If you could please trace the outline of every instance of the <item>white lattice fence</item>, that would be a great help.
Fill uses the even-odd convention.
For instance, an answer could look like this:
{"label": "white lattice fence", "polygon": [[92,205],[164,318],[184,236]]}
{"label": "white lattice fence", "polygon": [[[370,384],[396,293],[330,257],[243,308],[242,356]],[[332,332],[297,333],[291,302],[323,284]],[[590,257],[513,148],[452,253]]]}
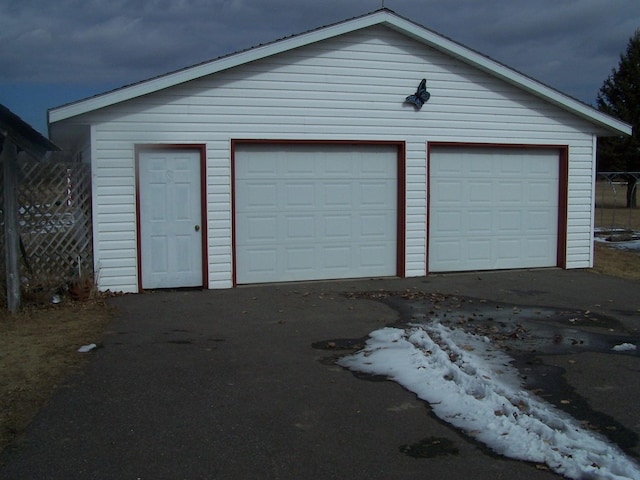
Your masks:
{"label": "white lattice fence", "polygon": [[[90,165],[78,162],[53,160],[38,162],[21,158],[19,175],[18,198],[19,210],[18,214],[22,255],[21,276],[25,290],[38,289],[55,290],[68,282],[80,274],[84,276],[91,275],[93,266],[92,254],[91,201],[91,178]],[[4,278],[4,250],[1,259],[3,265],[1,274]]]}

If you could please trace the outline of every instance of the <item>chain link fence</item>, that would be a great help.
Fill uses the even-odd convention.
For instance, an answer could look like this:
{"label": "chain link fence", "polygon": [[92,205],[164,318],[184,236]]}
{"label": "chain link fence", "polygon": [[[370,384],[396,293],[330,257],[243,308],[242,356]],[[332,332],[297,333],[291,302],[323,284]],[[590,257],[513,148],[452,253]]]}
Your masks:
{"label": "chain link fence", "polygon": [[638,194],[640,179],[640,172],[601,172],[597,174],[595,208],[596,235],[620,240],[640,238],[640,211],[635,200]]}

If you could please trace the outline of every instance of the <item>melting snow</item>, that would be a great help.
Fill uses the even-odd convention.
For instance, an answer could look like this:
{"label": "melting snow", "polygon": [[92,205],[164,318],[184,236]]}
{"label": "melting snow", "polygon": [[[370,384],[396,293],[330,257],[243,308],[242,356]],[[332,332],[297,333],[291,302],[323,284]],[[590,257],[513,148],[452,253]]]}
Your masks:
{"label": "melting snow", "polygon": [[627,343],[623,343],[613,347],[612,350],[619,352],[624,351],[635,351],[637,348],[635,344]]}
{"label": "melting snow", "polygon": [[487,337],[481,337],[435,323],[405,328],[385,328],[372,332],[364,349],[337,362],[344,367],[361,372],[387,376],[429,403],[437,416],[489,446],[497,453],[516,459],[545,464],[557,473],[576,479],[588,478],[611,479],[640,479],[640,468],[617,447],[598,434],[582,428],[578,421],[522,388],[522,382],[508,355],[494,348]]}
{"label": "melting snow", "polygon": [[635,252],[637,253],[640,252],[640,240],[636,239],[635,240],[619,241],[608,241],[607,239],[600,236],[596,236],[595,241],[603,243],[613,248]]}

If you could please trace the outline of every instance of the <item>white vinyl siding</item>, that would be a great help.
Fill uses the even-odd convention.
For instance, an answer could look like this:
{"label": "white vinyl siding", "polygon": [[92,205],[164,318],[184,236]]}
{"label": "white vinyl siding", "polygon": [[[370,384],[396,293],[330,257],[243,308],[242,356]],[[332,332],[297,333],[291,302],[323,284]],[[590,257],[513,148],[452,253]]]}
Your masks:
{"label": "white vinyl siding", "polygon": [[[569,145],[569,202],[567,268],[586,267],[591,263],[590,227],[583,217],[591,208],[592,173],[595,153],[593,145],[597,127],[530,94],[385,27],[374,26],[269,57],[67,120],[92,124],[96,227],[95,256],[101,289],[137,290],[134,147],[137,143],[195,143],[207,145],[207,204],[209,288],[232,286],[231,183],[230,139],[345,140],[385,140],[406,142],[406,205],[405,270],[407,277],[426,274],[426,150],[428,142],[467,142]],[[426,77],[431,99],[419,112],[403,102],[406,95],[413,93],[421,79]]]}

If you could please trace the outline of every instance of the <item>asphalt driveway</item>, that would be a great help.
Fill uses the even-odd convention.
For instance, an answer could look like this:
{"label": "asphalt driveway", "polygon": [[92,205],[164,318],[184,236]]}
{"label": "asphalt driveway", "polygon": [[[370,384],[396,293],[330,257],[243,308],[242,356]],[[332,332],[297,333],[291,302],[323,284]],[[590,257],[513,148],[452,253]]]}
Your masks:
{"label": "asphalt driveway", "polygon": [[[112,299],[120,310],[84,372],[70,379],[33,423],[22,442],[1,454],[0,478],[5,479],[391,479],[437,478],[462,479],[541,479],[558,477],[542,467],[500,457],[431,415],[429,407],[393,381],[365,381],[332,363],[345,339],[357,339],[382,326],[402,320],[403,310],[372,297],[354,298],[352,292],[420,291],[467,297],[523,307],[544,306],[556,310],[569,327],[606,339],[590,348],[557,350],[529,356],[529,365],[546,368],[558,390],[554,398],[569,398],[605,429],[618,432],[627,454],[639,456],[638,437],[640,433],[640,359],[636,353],[613,353],[607,345],[620,339],[637,340],[640,326],[640,284],[580,271],[544,270],[440,275],[411,279],[390,279],[252,286],[226,290],[155,292]],[[412,446],[424,441],[442,447],[416,457],[407,454]],[[574,312],[586,312],[596,320],[576,325]]]}

